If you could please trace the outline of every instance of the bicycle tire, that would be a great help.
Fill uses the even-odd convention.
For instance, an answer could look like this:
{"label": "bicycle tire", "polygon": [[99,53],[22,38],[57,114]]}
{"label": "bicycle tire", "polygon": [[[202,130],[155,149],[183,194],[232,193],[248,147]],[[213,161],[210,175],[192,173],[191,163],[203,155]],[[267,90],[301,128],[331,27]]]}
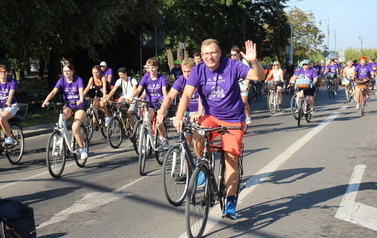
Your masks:
{"label": "bicycle tire", "polygon": [[[74,151],[73,156],[78,167],[84,167],[87,161],[88,157],[84,159],[81,159],[81,155],[77,153],[77,149],[79,149],[78,143],[77,142],[75,138],[74,136],[73,151]],[[88,154],[89,152],[89,143],[87,135],[86,129],[82,124],[80,127],[80,133],[82,134],[83,138],[84,147],[86,148]]]}
{"label": "bicycle tire", "polygon": [[360,110],[361,116],[363,116],[365,112],[365,102],[366,104],[364,92],[361,91],[359,94],[360,96],[359,95],[359,100]]}
{"label": "bicycle tire", "polygon": [[142,176],[146,175],[145,174],[146,155],[147,153],[148,147],[147,143],[149,143],[147,136],[147,133],[145,128],[143,128],[140,130],[139,143],[139,147],[138,145],[139,153],[139,174]]}
{"label": "bicycle tire", "polygon": [[276,112],[275,94],[275,92],[271,92],[270,91],[268,100],[269,102],[269,109],[272,115],[273,114]]}
{"label": "bicycle tire", "polygon": [[11,164],[18,164],[22,158],[24,151],[24,137],[22,129],[19,125],[12,125],[10,129],[11,129],[11,133],[13,141],[13,144],[9,145],[6,146],[6,155],[8,159]]}
{"label": "bicycle tire", "polygon": [[295,111],[298,110],[296,98],[297,98],[297,95],[293,95],[291,99],[291,112],[295,120],[298,120],[298,113]]}
{"label": "bicycle tire", "polygon": [[160,148],[162,144],[160,139],[159,132],[156,127],[155,137],[154,135],[153,139],[156,146],[157,150],[155,150],[155,157],[158,164],[161,165],[163,164],[164,157],[167,151],[166,149]]}
{"label": "bicycle tire", "polygon": [[189,183],[190,175],[190,170],[187,157],[184,151],[182,151],[182,144],[176,144],[168,150],[164,158],[162,173],[163,187],[164,192],[165,196],[169,203],[175,206],[181,205],[184,201]]}
{"label": "bicycle tire", "polygon": [[121,120],[117,117],[112,117],[109,122],[108,124],[107,131],[107,136],[109,144],[113,149],[119,148],[123,140],[124,130],[123,131],[123,126]]}
{"label": "bicycle tire", "polygon": [[328,84],[328,94],[329,98],[335,97],[334,96],[334,94],[332,82]]}
{"label": "bicycle tire", "polygon": [[346,98],[347,102],[350,102],[352,97],[352,94],[350,93],[352,93],[350,89],[348,93],[346,93]]}
{"label": "bicycle tire", "polygon": [[260,102],[262,97],[261,89],[258,85],[256,88],[256,98],[258,102]]}
{"label": "bicycle tire", "polygon": [[84,119],[83,124],[86,127],[88,140],[90,142],[93,136],[94,130],[92,115],[91,114],[87,114]]}
{"label": "bicycle tire", "polygon": [[298,126],[300,126],[300,122],[304,114],[303,108],[304,104],[303,106],[303,100],[301,99],[299,103],[300,104],[298,113],[298,117],[297,122],[298,120]]}
{"label": "bicycle tire", "polygon": [[[63,172],[65,167],[67,153],[66,155],[66,146],[64,138],[62,138],[62,134],[58,131],[54,131],[50,136],[47,143],[46,152],[46,162],[48,170],[51,176],[55,178],[59,178]],[[59,140],[61,141],[60,145],[56,145],[56,144]]]}
{"label": "bicycle tire", "polygon": [[137,154],[139,154],[138,145],[139,147],[139,140],[140,130],[142,127],[142,120],[138,120],[135,125],[134,127],[133,134],[133,139],[131,140],[133,144],[134,149]]}
{"label": "bicycle tire", "polygon": [[306,100],[305,105],[306,103],[306,111],[307,113],[305,115],[306,122],[310,122],[312,117],[312,113],[307,111],[311,110],[310,109],[307,99],[304,100]]}
{"label": "bicycle tire", "polygon": [[[210,197],[209,192],[211,188],[211,184],[209,181],[209,172],[206,166],[199,166],[201,167],[196,167],[192,175],[187,192],[186,197],[185,216],[186,230],[188,237],[193,238],[202,237],[207,222],[210,204]],[[198,177],[200,172],[203,172],[206,176],[204,184],[200,187],[197,183]]]}

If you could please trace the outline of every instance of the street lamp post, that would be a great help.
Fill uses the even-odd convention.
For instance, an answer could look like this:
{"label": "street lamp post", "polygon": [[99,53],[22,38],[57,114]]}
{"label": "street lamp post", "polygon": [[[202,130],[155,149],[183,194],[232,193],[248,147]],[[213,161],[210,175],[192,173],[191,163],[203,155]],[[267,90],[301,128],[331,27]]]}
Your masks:
{"label": "street lamp post", "polygon": [[331,30],[329,31],[334,33],[334,50],[336,54],[336,29],[333,31]]}
{"label": "street lamp post", "polygon": [[324,21],[327,25],[327,36],[328,34],[327,39],[327,44],[328,50],[330,50],[329,39],[330,32],[329,27],[329,18],[327,21],[322,19],[320,19],[319,26],[322,26],[322,21]]}
{"label": "street lamp post", "polygon": [[361,51],[363,47],[362,46],[363,36],[358,36],[358,40],[360,40],[361,48],[360,47]]}

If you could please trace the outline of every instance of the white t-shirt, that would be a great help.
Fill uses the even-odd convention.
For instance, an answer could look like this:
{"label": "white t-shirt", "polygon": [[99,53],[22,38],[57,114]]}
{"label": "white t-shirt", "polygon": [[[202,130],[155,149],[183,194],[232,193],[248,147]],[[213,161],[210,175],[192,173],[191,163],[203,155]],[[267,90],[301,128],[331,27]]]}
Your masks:
{"label": "white t-shirt", "polygon": [[122,92],[121,96],[125,98],[128,98],[132,96],[133,92],[133,86],[138,84],[135,78],[128,77],[128,79],[126,80],[122,80],[122,78],[120,78],[116,81],[115,86],[122,87]]}

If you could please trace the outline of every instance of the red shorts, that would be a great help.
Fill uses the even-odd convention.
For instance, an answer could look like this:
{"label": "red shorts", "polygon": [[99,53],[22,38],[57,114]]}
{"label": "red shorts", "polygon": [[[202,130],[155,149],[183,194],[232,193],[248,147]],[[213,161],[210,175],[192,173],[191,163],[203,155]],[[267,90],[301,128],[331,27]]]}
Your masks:
{"label": "red shorts", "polygon": [[[221,135],[221,141],[222,149],[227,152],[241,156],[241,148],[244,134],[244,130],[230,130],[230,132],[232,134],[226,133],[223,135]],[[233,127],[240,127],[244,128],[245,124],[245,121],[236,123],[226,122],[209,115],[205,115],[197,122],[203,127],[216,127],[219,125],[226,127],[232,126]],[[219,134],[220,133],[212,133],[211,138],[210,136],[211,141],[215,139]]]}

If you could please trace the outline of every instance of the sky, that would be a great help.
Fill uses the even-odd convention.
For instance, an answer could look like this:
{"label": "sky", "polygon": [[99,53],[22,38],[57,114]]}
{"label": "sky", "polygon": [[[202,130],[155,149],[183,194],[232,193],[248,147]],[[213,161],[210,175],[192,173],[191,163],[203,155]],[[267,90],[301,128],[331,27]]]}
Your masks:
{"label": "sky", "polygon": [[[364,48],[370,48],[377,49],[377,29],[375,29],[374,23],[377,17],[377,1],[375,0],[368,1],[342,0],[292,0],[286,5],[296,7],[308,14],[312,12],[317,23],[317,26],[327,37],[327,25],[324,21],[328,21],[330,33],[329,41],[330,51],[337,50],[335,51],[345,50],[352,48],[357,49]],[[327,45],[327,38],[324,38],[324,44]],[[322,26],[318,25],[321,19],[322,21]],[[286,11],[291,10],[287,6]],[[336,40],[335,42],[334,36],[336,36]],[[360,37],[362,41],[357,39]]]}

